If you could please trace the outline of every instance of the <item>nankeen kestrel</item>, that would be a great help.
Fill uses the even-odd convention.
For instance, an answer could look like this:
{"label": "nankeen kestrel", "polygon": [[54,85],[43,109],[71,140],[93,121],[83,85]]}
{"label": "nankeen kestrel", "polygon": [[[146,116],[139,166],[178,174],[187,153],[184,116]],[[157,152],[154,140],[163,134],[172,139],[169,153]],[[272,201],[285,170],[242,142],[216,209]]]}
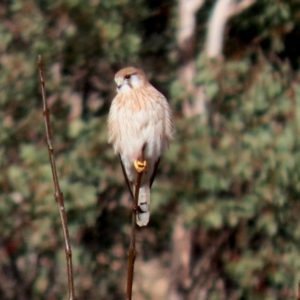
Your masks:
{"label": "nankeen kestrel", "polygon": [[143,70],[132,67],[128,67],[122,69],[115,74],[115,81],[117,85],[117,94],[113,100],[111,106],[108,119],[108,142],[113,145],[115,153],[119,153],[125,177],[133,195],[137,181],[138,172],[143,172],[139,193],[137,213],[136,214],[136,223],[140,226],[145,226],[148,224],[150,215],[150,189],[152,185],[161,154],[167,149],[169,142],[172,138],[174,133],[174,129],[171,110],[166,98],[149,83]]}

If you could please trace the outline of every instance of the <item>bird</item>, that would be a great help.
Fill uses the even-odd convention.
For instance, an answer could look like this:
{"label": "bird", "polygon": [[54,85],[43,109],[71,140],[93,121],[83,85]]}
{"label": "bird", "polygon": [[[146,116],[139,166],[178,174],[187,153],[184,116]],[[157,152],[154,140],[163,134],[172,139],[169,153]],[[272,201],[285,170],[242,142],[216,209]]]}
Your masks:
{"label": "bird", "polygon": [[117,86],[117,93],[111,104],[108,117],[108,143],[112,145],[115,153],[119,155],[124,175],[132,197],[135,193],[135,189],[137,185],[138,174],[142,173],[136,212],[136,224],[141,227],[148,224],[150,216],[150,191],[162,153],[167,150],[169,143],[174,138],[175,131],[172,111],[168,102],[164,95],[159,92],[148,80],[143,70],[133,67],[124,67],[115,74],[114,80]]}

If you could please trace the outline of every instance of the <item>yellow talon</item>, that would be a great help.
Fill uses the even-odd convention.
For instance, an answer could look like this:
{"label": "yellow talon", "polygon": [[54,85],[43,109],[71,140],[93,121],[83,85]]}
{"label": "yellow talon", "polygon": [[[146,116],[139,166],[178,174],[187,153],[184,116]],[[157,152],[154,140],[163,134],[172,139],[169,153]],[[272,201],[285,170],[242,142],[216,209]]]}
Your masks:
{"label": "yellow talon", "polygon": [[137,171],[137,172],[141,173],[142,172],[146,169],[147,164],[146,160],[142,161],[136,160],[134,162],[134,166]]}

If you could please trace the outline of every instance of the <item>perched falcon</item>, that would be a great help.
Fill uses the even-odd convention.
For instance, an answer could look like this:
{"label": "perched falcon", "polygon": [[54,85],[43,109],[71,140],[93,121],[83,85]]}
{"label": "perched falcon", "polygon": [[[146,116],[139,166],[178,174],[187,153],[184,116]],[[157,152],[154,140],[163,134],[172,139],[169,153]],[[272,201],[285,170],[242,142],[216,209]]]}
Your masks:
{"label": "perched falcon", "polygon": [[139,193],[137,213],[136,214],[136,223],[140,226],[145,226],[148,224],[150,215],[150,190],[160,158],[161,154],[167,149],[169,142],[172,138],[174,133],[174,128],[171,109],[165,97],[150,84],[142,70],[132,67],[126,67],[117,72],[115,76],[115,80],[117,87],[117,94],[113,100],[111,106],[108,119],[108,142],[113,145],[114,151],[119,154],[121,161],[124,174],[132,195],[134,195],[135,188],[137,181],[138,172],[143,172]]}

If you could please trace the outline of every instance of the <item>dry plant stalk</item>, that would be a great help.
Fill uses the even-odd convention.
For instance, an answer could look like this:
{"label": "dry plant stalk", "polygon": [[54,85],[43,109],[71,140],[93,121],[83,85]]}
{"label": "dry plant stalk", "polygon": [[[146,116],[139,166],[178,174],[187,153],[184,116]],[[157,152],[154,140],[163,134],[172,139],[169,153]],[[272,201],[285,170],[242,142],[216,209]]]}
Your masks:
{"label": "dry plant stalk", "polygon": [[126,300],[131,300],[132,298],[132,289],[134,273],[134,266],[136,255],[135,245],[136,223],[136,213],[138,205],[139,190],[140,188],[142,176],[143,172],[139,173],[138,172],[137,183],[135,190],[132,213],[131,238],[128,256],[128,260],[127,279],[127,289],[126,296],[127,294]]}
{"label": "dry plant stalk", "polygon": [[296,300],[300,300],[300,279],[298,282],[298,292]]}
{"label": "dry plant stalk", "polygon": [[45,84],[43,72],[43,62],[40,54],[38,57],[38,62],[39,74],[41,90],[43,105],[43,113],[45,124],[46,134],[49,156],[54,184],[55,192],[54,196],[58,205],[62,226],[64,236],[65,246],[65,250],[67,265],[68,282],[69,298],[71,300],[75,300],[74,285],[73,275],[72,260],[72,254],[71,247],[69,239],[69,234],[67,224],[67,218],[65,210],[63,194],[60,189],[60,187],[57,173],[54,155],[54,149],[52,143],[52,137],[50,121],[50,115],[46,100],[45,91]]}

